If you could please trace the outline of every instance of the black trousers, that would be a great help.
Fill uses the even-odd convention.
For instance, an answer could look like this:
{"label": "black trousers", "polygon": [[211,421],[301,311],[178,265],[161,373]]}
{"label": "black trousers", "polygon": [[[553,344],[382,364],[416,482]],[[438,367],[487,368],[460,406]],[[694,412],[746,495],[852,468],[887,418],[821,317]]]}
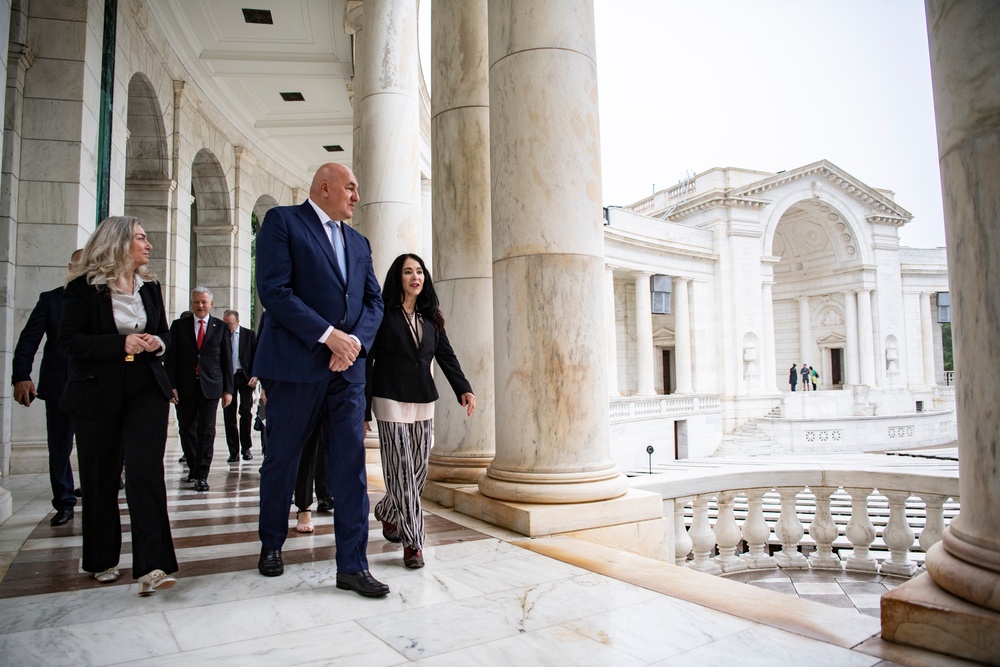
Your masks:
{"label": "black trousers", "polygon": [[214,444],[216,433],[216,418],[219,400],[205,398],[199,384],[196,383],[194,393],[179,400],[176,406],[179,432],[182,444],[186,441],[188,450],[186,454],[191,478],[203,480],[207,479],[214,453]]}
{"label": "black trousers", "polygon": [[251,448],[252,419],[251,412],[254,390],[248,384],[249,378],[240,370],[234,374],[234,393],[230,405],[223,408],[225,430],[230,457],[236,457],[242,452],[249,452]]}
{"label": "black trousers", "polygon": [[58,407],[57,401],[45,402],[50,484],[53,496],[52,505],[55,510],[71,509],[77,504],[71,460],[74,432],[70,415]]}
{"label": "black trousers", "polygon": [[313,486],[315,485],[316,496],[318,500],[331,499],[329,480],[326,466],[328,443],[322,423],[319,423],[304,447],[301,456],[295,485],[294,502],[299,511],[308,510],[313,502]]}
{"label": "black trousers", "polygon": [[121,408],[117,413],[74,418],[83,502],[83,569],[88,572],[98,572],[119,565],[122,537],[118,499],[123,453],[126,478],[126,498],[131,520],[133,577],[137,578],[157,568],[171,574],[178,570],[167,510],[163,460],[165,449],[169,403],[162,393],[154,378],[148,360],[127,365],[123,384]]}

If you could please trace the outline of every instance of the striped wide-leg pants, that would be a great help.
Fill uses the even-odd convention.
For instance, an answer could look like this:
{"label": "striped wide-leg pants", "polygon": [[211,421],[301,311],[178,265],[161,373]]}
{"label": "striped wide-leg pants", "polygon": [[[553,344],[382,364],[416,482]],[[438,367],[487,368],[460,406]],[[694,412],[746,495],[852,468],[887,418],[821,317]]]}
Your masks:
{"label": "striped wide-leg pants", "polygon": [[394,523],[400,532],[402,545],[417,550],[422,548],[424,537],[424,525],[420,501],[427,479],[429,453],[433,428],[433,419],[411,423],[386,422],[379,420],[378,425],[383,472],[386,486],[386,495],[376,506],[377,514],[388,522]]}

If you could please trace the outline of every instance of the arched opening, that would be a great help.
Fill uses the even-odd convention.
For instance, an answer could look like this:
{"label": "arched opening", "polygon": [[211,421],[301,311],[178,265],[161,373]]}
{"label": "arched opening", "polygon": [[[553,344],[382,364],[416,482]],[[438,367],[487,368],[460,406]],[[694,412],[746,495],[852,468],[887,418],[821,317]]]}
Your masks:
{"label": "arched opening", "polygon": [[[169,228],[169,197],[173,184],[171,179],[165,128],[159,103],[150,80],[143,73],[136,73],[129,82],[128,91],[127,121],[128,135],[126,146],[124,213],[141,218],[152,248],[150,266],[164,285],[172,285],[174,281],[172,261],[174,255]],[[164,293],[169,294],[170,290],[165,288]]]}
{"label": "arched opening", "polygon": [[235,226],[231,221],[230,190],[220,163],[214,154],[206,148],[196,154],[192,167],[191,190],[192,194],[191,215],[192,236],[189,273],[189,287],[203,285],[212,289],[216,310],[234,307],[233,291],[235,264],[234,260]]}
{"label": "arched opening", "polygon": [[256,287],[256,244],[259,231],[265,215],[269,210],[278,205],[275,199],[268,195],[262,195],[256,202],[251,213],[251,253],[250,312],[249,326],[255,330],[259,328],[259,319],[263,310]]}

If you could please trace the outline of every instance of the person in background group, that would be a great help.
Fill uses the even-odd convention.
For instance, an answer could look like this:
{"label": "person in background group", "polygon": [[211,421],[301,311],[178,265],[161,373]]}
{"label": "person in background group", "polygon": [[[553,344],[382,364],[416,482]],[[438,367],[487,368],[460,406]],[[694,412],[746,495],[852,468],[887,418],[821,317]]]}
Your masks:
{"label": "person in background group", "polygon": [[803,391],[808,391],[810,384],[810,371],[808,366],[804,362],[801,366],[800,374],[802,379]]}
{"label": "person in background group", "polygon": [[390,588],[370,575],[367,556],[369,509],[364,448],[365,370],[362,359],[373,343],[382,317],[383,305],[367,239],[344,222],[352,217],[358,198],[358,182],[349,168],[329,162],[316,170],[307,199],[302,205],[273,207],[266,215],[257,240],[257,292],[266,310],[254,363],[254,374],[259,377],[267,396],[267,451],[261,467],[259,534],[262,548],[257,570],[266,577],[283,574],[281,550],[288,533],[289,503],[302,449],[319,422],[323,424],[328,436],[327,468],[334,501],[337,587],[369,597],[387,596]]}
{"label": "person in background group", "polygon": [[[70,416],[58,404],[67,380],[67,356],[57,343],[58,330],[64,299],[64,287],[60,286],[52,290],[42,292],[19,337],[13,354],[12,369],[13,399],[28,408],[36,396],[45,402],[49,474],[52,493],[52,505],[56,512],[49,522],[51,526],[62,526],[74,518],[76,500],[71,457],[73,442],[73,428]],[[41,363],[37,390],[31,379],[31,374],[34,358],[43,336],[46,340]],[[72,254],[69,269],[81,258],[82,250],[78,249]]]}
{"label": "person in background group", "polygon": [[57,341],[69,356],[68,379],[60,404],[71,415],[76,435],[80,478],[84,501],[82,568],[103,584],[118,580],[122,537],[118,495],[123,452],[127,479],[126,496],[131,526],[132,575],[138,580],[140,596],[174,586],[177,566],[168,517],[163,467],[171,386],[160,359],[171,343],[160,287],[148,266],[151,247],[138,217],[116,216],[103,220],[83,248],[81,259],[69,272]]}
{"label": "person in background group", "polygon": [[789,377],[788,381],[790,385],[792,393],[796,391],[796,387],[798,380],[798,374],[796,364],[793,363],[789,371]]}
{"label": "person in background group", "polygon": [[434,402],[439,396],[431,372],[431,361],[435,360],[454,391],[458,401],[471,417],[475,409],[476,399],[445,333],[444,321],[430,275],[421,258],[413,254],[403,254],[395,259],[383,283],[383,296],[386,306],[383,321],[366,361],[368,376],[367,390],[366,431],[373,412],[377,422],[387,495],[375,505],[374,516],[383,524],[383,535],[389,542],[402,542],[404,566],[413,569],[423,567],[422,545],[425,536],[420,497],[425,487],[433,424]]}
{"label": "person in background group", "polygon": [[194,482],[194,491],[205,492],[210,489],[207,479],[214,453],[217,409],[221,398],[223,409],[231,403],[233,390],[232,353],[230,347],[229,330],[221,320],[210,315],[213,299],[211,290],[206,287],[195,287],[191,295],[191,317],[177,318],[170,327],[173,344],[165,358],[165,367],[173,388],[173,401],[177,407],[178,426],[182,443],[186,440],[188,449],[186,456],[190,472],[187,479]]}
{"label": "person in background group", "polygon": [[225,311],[223,319],[230,331],[230,344],[234,374],[233,395],[232,401],[223,410],[229,456],[228,463],[237,462],[240,454],[244,460],[252,460],[251,446],[253,397],[258,379],[252,375],[252,365],[257,343],[256,334],[253,330],[240,326],[240,319],[238,311],[230,309]]}
{"label": "person in background group", "polygon": [[810,378],[812,386],[812,390],[816,392],[817,388],[818,374],[812,366],[809,366]]}

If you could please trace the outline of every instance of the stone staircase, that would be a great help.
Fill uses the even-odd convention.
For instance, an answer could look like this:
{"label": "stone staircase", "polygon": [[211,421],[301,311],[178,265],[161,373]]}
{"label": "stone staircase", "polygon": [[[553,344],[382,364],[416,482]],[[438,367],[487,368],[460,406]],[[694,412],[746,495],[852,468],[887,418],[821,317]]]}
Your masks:
{"label": "stone staircase", "polygon": [[[755,420],[751,420],[741,425],[737,430],[724,436],[713,457],[726,457],[763,456],[784,453],[784,450],[765,433],[759,427]],[[780,417],[780,407],[772,409],[768,416],[772,417],[775,410]]]}

